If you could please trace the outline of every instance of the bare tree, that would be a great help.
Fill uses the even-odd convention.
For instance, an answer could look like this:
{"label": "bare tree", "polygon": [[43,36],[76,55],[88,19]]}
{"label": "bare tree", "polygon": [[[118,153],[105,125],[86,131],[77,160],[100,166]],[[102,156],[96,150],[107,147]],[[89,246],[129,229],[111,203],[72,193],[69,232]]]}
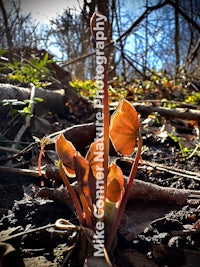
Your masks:
{"label": "bare tree", "polygon": [[2,13],[4,26],[5,26],[5,32],[7,41],[8,49],[8,57],[10,62],[14,61],[13,60],[12,54],[13,44],[11,32],[10,28],[7,14],[4,3],[3,4],[3,0],[0,0],[0,8]]}
{"label": "bare tree", "polygon": [[90,19],[94,11],[98,10],[108,18],[108,37],[109,41],[106,45],[106,50],[108,57],[108,68],[109,78],[112,79],[116,76],[123,76],[124,81],[130,81],[137,77],[144,79],[149,78],[154,70],[158,72],[164,70],[166,71],[167,75],[178,80],[183,76],[186,78],[198,78],[198,73],[200,69],[200,57],[199,53],[200,43],[199,34],[200,30],[199,21],[200,6],[198,0],[154,0],[150,1],[146,0],[139,1],[133,0],[130,5],[124,0],[83,1],[82,11],[78,13],[76,10],[68,9],[61,15],[51,21],[50,27],[44,30],[31,23],[30,13],[23,17],[20,12],[20,1],[18,2],[11,0],[9,9],[4,7],[7,2],[0,1],[0,32],[1,48],[26,46],[38,46],[47,50],[55,51],[55,58],[59,59],[62,64],[66,66],[71,74],[80,79],[93,79],[95,76],[95,57],[94,44],[90,35],[89,24]]}
{"label": "bare tree", "polygon": [[24,47],[35,48],[40,46],[41,40],[44,41],[42,34],[42,30],[39,29],[39,25],[34,22],[31,18],[31,12],[25,15],[21,13],[21,1],[16,1],[12,0],[10,1],[0,0],[0,41],[1,39],[0,48],[3,49],[8,49],[9,59],[16,48]]}
{"label": "bare tree", "polygon": [[[77,58],[81,55],[89,52],[90,48],[88,45],[89,44],[88,35],[88,31],[86,23],[83,23],[82,16],[81,14],[78,14],[69,8],[63,14],[58,16],[55,20],[51,20],[51,25],[50,29],[47,29],[46,33],[48,37],[47,48],[51,46],[57,47],[61,52],[60,60],[64,61],[68,61],[72,58]],[[83,79],[87,77],[86,68],[82,67],[85,65],[78,62],[68,67],[69,72],[74,76],[80,78],[78,79]]]}
{"label": "bare tree", "polygon": [[[175,54],[175,78],[176,78],[179,72],[180,62],[179,43],[179,37],[180,39],[179,30],[180,27],[179,22],[179,14],[177,10],[178,9],[174,9],[175,25],[174,38]],[[177,5],[179,5],[179,0],[177,0]]]}
{"label": "bare tree", "polygon": [[[126,49],[126,58],[129,57],[129,64],[130,69],[137,69],[137,74],[146,77],[150,70],[153,69],[159,71],[163,69],[173,77],[181,78],[183,71],[183,65],[185,76],[191,75],[192,65],[196,66],[197,68],[199,44],[199,19],[198,15],[200,10],[196,0],[188,1],[172,1],[168,0],[164,1],[153,1],[149,2],[146,0],[143,3],[143,13],[135,19],[135,20],[128,29],[122,28],[120,32],[123,32],[118,40],[119,42],[126,38],[127,42],[132,42],[133,46]],[[127,22],[130,21],[130,17],[127,16]]]}

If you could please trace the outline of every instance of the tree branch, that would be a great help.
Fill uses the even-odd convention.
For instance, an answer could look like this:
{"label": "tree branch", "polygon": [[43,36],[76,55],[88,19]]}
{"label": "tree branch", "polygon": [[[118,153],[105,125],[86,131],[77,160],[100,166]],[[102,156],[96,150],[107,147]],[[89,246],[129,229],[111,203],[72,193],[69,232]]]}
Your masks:
{"label": "tree branch", "polygon": [[194,26],[199,33],[200,31],[200,25],[185,13],[174,1],[170,0],[166,0],[166,2],[164,3],[171,5],[173,8],[177,10],[180,15],[185,18],[186,21]]}

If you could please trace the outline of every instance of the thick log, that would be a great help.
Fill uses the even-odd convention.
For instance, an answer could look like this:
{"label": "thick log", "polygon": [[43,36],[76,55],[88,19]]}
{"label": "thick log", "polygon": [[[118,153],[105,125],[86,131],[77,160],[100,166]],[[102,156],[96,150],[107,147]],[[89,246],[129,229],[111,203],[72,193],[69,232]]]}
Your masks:
{"label": "thick log", "polygon": [[[52,91],[43,89],[41,88],[37,88],[36,90],[35,97],[43,98],[44,102],[40,104],[38,103],[36,108],[35,111],[37,115],[43,113],[43,111],[48,109],[49,111],[54,110],[58,107],[56,106],[61,107],[65,105],[65,92],[63,89],[59,90]],[[30,99],[30,89],[28,88],[19,87],[15,85],[9,84],[0,84],[0,93],[1,91],[0,97],[0,101],[4,100],[5,99],[16,99],[22,101],[26,99]]]}
{"label": "thick log", "polygon": [[[34,112],[36,115],[40,115],[49,112],[49,111],[63,116],[67,116],[69,114],[73,114],[75,118],[90,117],[93,112],[93,108],[91,103],[85,98],[84,98],[77,93],[72,90],[71,86],[64,89],[54,90],[49,90],[40,88],[36,88],[35,97],[43,98],[44,102],[36,104]],[[11,99],[24,100],[30,98],[30,89],[21,87],[15,85],[7,84],[0,83],[0,101],[7,99]],[[3,110],[1,110],[1,118],[2,114]]]}

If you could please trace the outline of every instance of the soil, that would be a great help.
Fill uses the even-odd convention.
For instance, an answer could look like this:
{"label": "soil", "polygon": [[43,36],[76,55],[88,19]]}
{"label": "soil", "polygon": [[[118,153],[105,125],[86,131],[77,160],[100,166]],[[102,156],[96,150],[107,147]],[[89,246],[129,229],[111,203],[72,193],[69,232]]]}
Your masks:
{"label": "soil", "polygon": [[[144,149],[142,156],[143,161],[139,165],[136,179],[167,187],[192,190],[197,194],[191,194],[183,204],[162,202],[158,200],[133,200],[129,201],[119,230],[115,249],[113,255],[110,255],[114,266],[139,267],[143,266],[147,267],[176,266],[195,267],[199,266],[200,258],[200,200],[198,193],[200,186],[200,158],[198,154],[188,158],[181,155],[178,143],[170,139],[161,139],[154,133],[142,130]],[[78,241],[81,235],[79,230],[61,230],[54,227],[57,219],[63,218],[76,225],[77,219],[70,206],[62,199],[63,186],[55,188],[55,181],[43,179],[36,177],[4,171],[0,175],[0,249],[0,266],[6,267],[11,266],[41,266],[78,266]],[[114,158],[126,176],[130,170],[130,159],[118,157],[115,154]],[[28,170],[30,161],[36,163],[39,152],[39,148],[35,144],[29,152],[29,164],[25,163],[24,168]],[[38,192],[41,188],[41,180],[44,184],[43,188],[50,190],[52,194],[50,198],[38,197]],[[24,157],[28,157],[23,155],[20,159],[25,161]],[[2,160],[2,165],[6,161]]]}

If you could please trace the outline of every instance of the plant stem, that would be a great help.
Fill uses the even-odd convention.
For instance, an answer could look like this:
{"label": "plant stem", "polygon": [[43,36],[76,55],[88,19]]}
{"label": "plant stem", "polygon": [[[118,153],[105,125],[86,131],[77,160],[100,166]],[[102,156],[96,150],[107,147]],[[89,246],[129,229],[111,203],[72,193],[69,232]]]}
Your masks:
{"label": "plant stem", "polygon": [[84,226],[85,222],[83,217],[82,210],[81,206],[77,197],[71,185],[70,184],[70,183],[63,169],[63,165],[61,161],[59,159],[59,171],[62,179],[64,183],[68,190],[74,204],[75,208],[77,212],[78,217],[80,225]]}
{"label": "plant stem", "polygon": [[[107,72],[107,57],[106,59],[102,65],[104,69],[103,70],[102,74],[103,74],[102,80],[103,84],[103,112],[103,137],[104,153],[103,162],[104,182],[104,207],[105,209],[106,201],[107,181],[108,170],[109,160],[109,114],[108,93]],[[96,34],[97,28],[97,20],[98,12],[95,12],[92,17],[90,23],[91,33],[96,43],[97,43]],[[103,30],[105,39],[103,39],[104,45],[102,49],[104,50],[102,52],[105,58],[105,56],[104,49],[106,45],[107,38],[108,28],[107,20],[104,21],[104,26]],[[97,48],[96,51],[99,51],[99,48]]]}
{"label": "plant stem", "polygon": [[[42,172],[41,167],[42,158],[44,151],[45,146],[41,145],[39,156],[38,161],[38,171],[40,178],[42,176]],[[41,187],[45,186],[44,185],[44,181],[42,179],[40,183]]]}
{"label": "plant stem", "polygon": [[138,135],[138,147],[135,159],[133,164],[131,170],[129,177],[129,180],[124,193],[123,197],[116,215],[113,223],[111,229],[110,233],[108,237],[106,247],[108,251],[111,247],[120,223],[121,218],[125,208],[127,202],[131,187],[133,183],[134,178],[136,174],[137,170],[138,163],[141,155],[142,143],[142,137],[140,133]]}
{"label": "plant stem", "polygon": [[108,91],[107,76],[106,72],[107,68],[106,64],[104,67],[104,76],[103,80],[104,84],[104,91],[103,106],[103,110],[104,118],[103,122],[104,126],[103,138],[104,146],[104,159],[103,163],[104,173],[104,206],[105,208],[106,201],[107,183],[108,170],[109,160],[109,112],[108,95]]}
{"label": "plant stem", "polygon": [[39,156],[38,161],[38,170],[39,176],[42,176],[41,165],[42,158],[44,151],[44,147],[45,146],[41,145]]}
{"label": "plant stem", "polygon": [[85,218],[86,224],[88,228],[93,229],[93,224],[92,213],[89,207],[88,206],[87,202],[83,193],[81,189],[78,189],[79,193],[79,195],[82,205],[83,209],[85,213]]}

